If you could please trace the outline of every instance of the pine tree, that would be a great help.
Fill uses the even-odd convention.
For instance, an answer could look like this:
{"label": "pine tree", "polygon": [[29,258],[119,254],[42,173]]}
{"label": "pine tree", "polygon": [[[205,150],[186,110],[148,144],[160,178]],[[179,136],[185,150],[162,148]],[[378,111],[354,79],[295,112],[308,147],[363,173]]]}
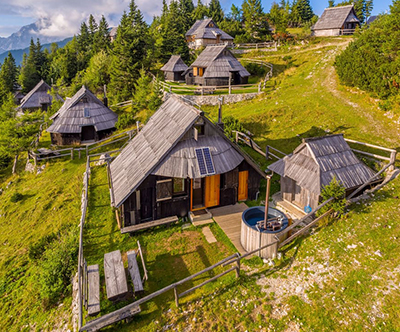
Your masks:
{"label": "pine tree", "polygon": [[183,29],[185,32],[190,29],[194,22],[193,18],[194,6],[192,0],[179,0],[179,4],[180,18],[181,16],[183,25]]}
{"label": "pine tree", "polygon": [[224,13],[223,11],[220,3],[219,0],[211,0],[209,4],[208,13],[210,18],[212,18],[214,22],[219,23],[224,19]]}
{"label": "pine tree", "polygon": [[179,54],[184,61],[189,59],[189,49],[186,42],[185,37],[185,33],[186,31],[181,23],[180,14],[177,1],[171,1],[168,12],[165,18],[165,22],[162,28],[162,35],[161,54],[163,62],[167,61],[171,55],[175,54]]}
{"label": "pine tree", "polygon": [[2,64],[0,71],[0,105],[5,98],[7,94],[13,92],[16,84],[18,71],[15,62],[15,60],[10,51]]}
{"label": "pine tree", "polygon": [[19,80],[20,85],[22,86],[23,92],[27,93],[28,92],[35,87],[36,84],[40,81],[41,77],[37,67],[36,61],[37,57],[37,47],[32,38],[31,40],[29,50],[29,54],[27,55],[24,54]]}
{"label": "pine tree", "polygon": [[270,34],[269,30],[269,26],[261,4],[261,0],[244,0],[242,7],[243,16],[244,22],[244,27],[247,35],[253,40],[258,41],[265,40],[266,36]]}
{"label": "pine tree", "polygon": [[108,31],[109,29],[108,23],[104,16],[103,15],[101,19],[100,20],[97,32],[95,32],[93,39],[93,54],[95,54],[102,50],[104,51],[108,51],[111,45]]}
{"label": "pine tree", "polygon": [[292,25],[299,26],[303,25],[308,22],[314,17],[314,13],[310,4],[310,0],[295,0],[292,5],[291,16]]}
{"label": "pine tree", "polygon": [[328,3],[328,7],[331,8],[335,6],[335,1],[333,0],[329,0]]}
{"label": "pine tree", "polygon": [[96,21],[93,15],[91,14],[90,13],[88,24],[89,23],[88,27],[89,29],[89,33],[92,41],[94,36],[98,30],[98,26]]}
{"label": "pine tree", "polygon": [[134,0],[131,0],[129,13],[124,12],[117,32],[117,36],[113,44],[113,50],[110,75],[111,79],[110,86],[116,101],[122,101],[130,99],[135,88],[134,84],[139,75],[139,71],[142,66],[146,64],[146,59],[148,44],[148,28],[143,19],[142,14],[135,4]]}
{"label": "pine tree", "polygon": [[208,8],[200,1],[202,0],[198,0],[197,5],[194,10],[193,13],[193,19],[196,20],[201,20],[208,16]]}

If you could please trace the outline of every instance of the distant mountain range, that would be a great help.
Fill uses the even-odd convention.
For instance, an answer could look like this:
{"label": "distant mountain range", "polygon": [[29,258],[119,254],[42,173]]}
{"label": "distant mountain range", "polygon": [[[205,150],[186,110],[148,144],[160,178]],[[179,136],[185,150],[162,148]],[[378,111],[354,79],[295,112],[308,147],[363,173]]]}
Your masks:
{"label": "distant mountain range", "polygon": [[60,48],[73,38],[68,38],[57,36],[49,36],[43,35],[40,31],[44,29],[49,26],[50,22],[46,20],[42,19],[32,24],[24,26],[17,32],[8,37],[0,37],[0,63],[2,63],[10,50],[16,60],[16,63],[19,64],[22,62],[22,56],[24,52],[28,53],[30,42],[33,37],[35,43],[38,37],[40,42],[44,47],[48,48],[53,42],[57,42]]}
{"label": "distant mountain range", "polygon": [[[0,54],[0,64],[2,64],[4,60],[7,56],[9,52],[11,52],[16,62],[17,66],[22,64],[23,56],[24,53],[29,53],[29,46],[23,49],[20,49],[8,51],[5,52]],[[72,40],[73,36],[60,41],[55,42],[57,43],[59,48],[64,47],[68,42]],[[49,44],[42,44],[42,49],[50,49],[50,47],[52,43],[47,43]]]}

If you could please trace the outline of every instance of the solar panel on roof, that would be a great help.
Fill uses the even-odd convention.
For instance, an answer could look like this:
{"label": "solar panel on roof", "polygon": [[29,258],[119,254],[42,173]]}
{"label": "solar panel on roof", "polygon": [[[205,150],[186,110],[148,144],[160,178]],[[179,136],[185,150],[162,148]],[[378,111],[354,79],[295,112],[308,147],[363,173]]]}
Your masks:
{"label": "solar panel on roof", "polygon": [[207,171],[205,163],[205,161],[202,149],[195,149],[197,159],[200,172],[201,175],[207,175]]}
{"label": "solar panel on roof", "polygon": [[207,148],[203,148],[195,149],[197,159],[200,173],[202,176],[215,174],[215,169],[213,163],[212,156],[209,147],[205,147]]}
{"label": "solar panel on roof", "polygon": [[210,151],[211,150],[207,147],[208,148],[203,148],[203,154],[204,154],[207,171],[208,174],[215,174],[215,171],[213,163],[212,158]]}

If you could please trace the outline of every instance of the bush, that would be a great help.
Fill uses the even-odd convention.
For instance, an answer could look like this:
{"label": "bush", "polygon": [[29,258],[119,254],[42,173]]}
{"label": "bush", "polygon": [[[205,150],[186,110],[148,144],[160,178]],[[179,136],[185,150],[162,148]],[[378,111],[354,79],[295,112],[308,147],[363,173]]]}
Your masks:
{"label": "bush", "polygon": [[123,129],[128,127],[136,123],[135,114],[136,113],[126,112],[124,113],[119,115],[118,120],[116,124],[116,128],[119,129]]}
{"label": "bush", "polygon": [[16,192],[11,196],[10,201],[14,203],[21,201],[23,199],[23,195],[20,193]]}
{"label": "bush", "polygon": [[73,274],[76,270],[78,253],[79,248],[78,241],[78,235],[77,228],[73,230],[65,233],[59,237],[59,241],[54,241],[51,246],[47,248],[39,265],[39,274],[38,278],[40,286],[40,295],[43,305],[46,307],[53,305],[63,298],[67,292],[71,290],[71,281]]}
{"label": "bush", "polygon": [[252,76],[260,76],[262,77],[266,75],[266,67],[258,64],[252,63],[248,63],[244,65],[246,69]]}
{"label": "bush", "polygon": [[52,233],[50,234],[45,236],[35,243],[30,245],[28,255],[31,260],[39,260],[49,245],[57,238],[57,234],[56,233]]}
{"label": "bush", "polygon": [[247,132],[246,130],[240,122],[240,121],[235,118],[232,116],[228,116],[223,118],[224,126],[224,131],[227,136],[233,141],[235,136],[233,133],[233,131],[237,131],[245,133]]}
{"label": "bush", "polygon": [[335,199],[323,207],[317,212],[318,217],[331,209],[338,213],[342,214],[346,205],[346,200],[345,195],[346,191],[343,185],[342,186],[334,176],[329,185],[323,187],[321,194],[322,200],[324,202],[332,197]]}
{"label": "bush", "polygon": [[5,149],[0,149],[0,170],[5,168],[9,166],[12,160],[11,156],[10,156],[9,152],[5,151]]}

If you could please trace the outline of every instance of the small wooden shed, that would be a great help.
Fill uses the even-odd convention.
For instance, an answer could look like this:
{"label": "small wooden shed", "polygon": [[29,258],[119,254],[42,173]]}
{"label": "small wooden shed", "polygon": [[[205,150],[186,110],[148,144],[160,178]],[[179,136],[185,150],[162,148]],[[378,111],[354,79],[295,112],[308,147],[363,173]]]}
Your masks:
{"label": "small wooden shed", "polygon": [[165,81],[182,82],[186,81],[183,75],[184,73],[188,68],[188,66],[182,60],[180,55],[172,55],[168,62],[163,66],[160,70],[164,72]]}
{"label": "small wooden shed", "polygon": [[189,48],[196,49],[210,45],[221,44],[229,45],[229,46],[233,45],[234,38],[222,30],[218,28],[217,24],[210,18],[207,18],[202,20],[197,20],[185,35]]}
{"label": "small wooden shed", "polygon": [[346,194],[348,195],[369,180],[375,173],[358,159],[344,139],[343,134],[337,134],[328,136],[304,139],[302,144],[296,148],[292,154],[283,158],[269,166],[268,168],[281,176],[281,191],[283,199],[295,205],[303,210],[309,204],[313,210],[319,205],[321,191],[324,186],[328,185],[334,177],[346,188]]}
{"label": "small wooden shed", "polygon": [[331,36],[348,35],[353,34],[357,26],[362,25],[356,15],[353,4],[347,6],[342,6],[326,8],[321,16],[315,25],[311,28],[313,36]]}
{"label": "small wooden shed", "polygon": [[186,70],[185,75],[186,84],[190,85],[213,86],[225,86],[232,85],[247,84],[250,74],[235,57],[226,46],[222,45],[215,45],[217,46],[209,45],[205,49],[198,57],[190,67]]}
{"label": "small wooden shed", "polygon": [[[49,93],[52,88],[43,80],[41,80],[28,94],[21,99],[21,105],[17,108],[24,110],[34,111],[40,109],[46,112],[49,106],[50,106],[52,101],[52,97]],[[63,100],[57,93],[56,98],[59,100]]]}
{"label": "small wooden shed", "polygon": [[68,98],[58,112],[49,119],[53,120],[52,125],[47,130],[51,135],[52,144],[61,145],[71,145],[100,140],[104,138],[115,130],[115,125],[119,117],[83,85],[82,87],[72,98]]}
{"label": "small wooden shed", "polygon": [[139,133],[135,136],[110,165],[110,177],[112,185],[112,205],[120,210],[123,217],[123,228],[174,216],[184,217],[191,211],[203,210],[209,207],[232,205],[239,201],[256,198],[259,189],[260,179],[266,175],[239,147],[228,139],[221,128],[207,119],[201,111],[174,95],[170,95]]}

